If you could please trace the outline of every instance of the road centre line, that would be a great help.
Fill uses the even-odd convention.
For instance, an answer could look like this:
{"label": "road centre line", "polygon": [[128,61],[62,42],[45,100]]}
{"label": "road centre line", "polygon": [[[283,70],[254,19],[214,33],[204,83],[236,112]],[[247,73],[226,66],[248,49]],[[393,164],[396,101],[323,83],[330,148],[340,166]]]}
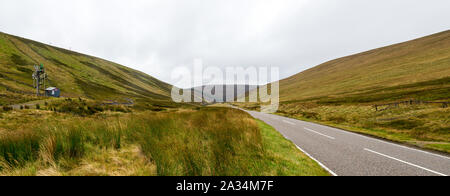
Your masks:
{"label": "road centre line", "polygon": [[308,128],[304,127],[305,130],[315,133],[328,138],[334,140],[335,140],[335,138],[321,133]]}
{"label": "road centre line", "polygon": [[295,123],[285,120],[281,120],[284,122],[288,124],[295,125],[297,125]]}

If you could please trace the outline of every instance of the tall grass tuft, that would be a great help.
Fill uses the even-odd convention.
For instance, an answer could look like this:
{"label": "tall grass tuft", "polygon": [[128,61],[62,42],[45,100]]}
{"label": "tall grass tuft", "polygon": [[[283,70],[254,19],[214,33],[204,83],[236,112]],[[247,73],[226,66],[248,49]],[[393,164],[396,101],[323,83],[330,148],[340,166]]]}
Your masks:
{"label": "tall grass tuft", "polygon": [[37,158],[40,140],[40,138],[35,134],[28,132],[23,132],[19,133],[10,134],[10,133],[0,136],[0,160],[5,164],[10,167],[22,166],[28,162],[35,161]]}
{"label": "tall grass tuft", "polygon": [[[253,171],[257,170],[251,159],[255,156],[260,156],[263,152],[261,141],[261,134],[258,127],[248,114],[237,110],[229,110],[213,108],[209,108],[198,111],[189,113],[179,113],[168,115],[164,114],[160,114],[135,118],[131,124],[133,132],[131,132],[138,140],[144,154],[157,164],[157,175],[185,175],[189,176],[208,175],[238,175],[249,174]],[[244,154],[248,157],[243,159]]]}

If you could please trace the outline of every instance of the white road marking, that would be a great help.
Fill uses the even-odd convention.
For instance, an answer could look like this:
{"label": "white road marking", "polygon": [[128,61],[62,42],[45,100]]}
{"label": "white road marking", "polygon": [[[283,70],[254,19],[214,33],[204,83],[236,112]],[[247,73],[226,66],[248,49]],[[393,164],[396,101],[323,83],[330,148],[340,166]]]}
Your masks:
{"label": "white road marking", "polygon": [[332,175],[335,176],[339,176],[323,164],[317,160],[308,153],[302,149],[297,145],[296,146],[297,148],[313,160],[318,163],[318,164]]}
{"label": "white road marking", "polygon": [[292,125],[297,125],[295,123],[285,120],[282,121],[284,122]]}
{"label": "white road marking", "polygon": [[[326,127],[330,129],[328,130],[334,130],[334,131],[338,130],[340,132],[349,134],[354,135],[365,138],[370,140],[375,141],[386,144],[388,144],[402,148],[410,150],[427,154],[450,160],[450,157],[445,156],[429,152],[413,148],[390,142],[384,141],[383,140],[370,137],[356,133],[350,131],[338,129],[336,128],[325,126]],[[324,126],[323,124],[322,126]]]}
{"label": "white road marking", "polygon": [[366,148],[364,150],[368,151],[381,156],[395,160],[411,166],[413,166],[427,171],[441,176],[448,176],[446,175],[441,173],[425,168],[421,166],[416,165],[402,160],[389,156]]}
{"label": "white road marking", "polygon": [[[410,147],[404,146],[400,144],[393,143],[379,139],[367,136],[357,133],[340,129],[323,125],[319,124],[312,123],[295,119],[291,119],[298,123],[296,124],[305,124],[303,123],[309,124],[321,126],[321,127],[341,133],[345,133],[358,136],[361,137],[374,141],[391,145],[395,146],[409,150],[419,152],[430,155],[446,159],[450,159],[450,157],[433,153],[426,151],[417,149]],[[395,158],[375,151],[365,148],[364,149],[364,150],[390,159],[395,160],[408,165],[411,166],[442,176],[447,176],[447,174],[440,173],[424,167]],[[318,161],[313,157],[296,145],[297,148],[308,156],[315,161],[322,167],[332,174],[336,176],[337,176],[335,173],[330,170],[324,165]],[[319,134],[326,137],[336,139],[333,137],[327,136],[318,132],[314,131],[310,129],[307,131],[311,131],[317,134]],[[270,118],[274,118],[271,116],[278,116],[276,115],[271,115]],[[259,113],[255,113],[255,115],[261,114]],[[290,118],[285,118],[288,119]],[[309,128],[304,128],[307,129]]]}
{"label": "white road marking", "polygon": [[305,130],[315,133],[328,138],[334,140],[335,140],[335,138],[324,134],[318,132],[308,128],[304,127]]}
{"label": "white road marking", "polygon": [[301,120],[293,119],[301,123],[309,123],[314,125],[318,125],[329,129],[330,130],[337,131],[340,133],[345,133],[361,137],[374,141],[391,145],[395,146],[409,150],[419,152],[430,155],[446,159],[450,160],[450,157],[430,152],[409,147],[394,143],[386,141],[381,140],[383,139],[378,139],[370,137],[353,132],[336,128],[314,123],[302,121]]}

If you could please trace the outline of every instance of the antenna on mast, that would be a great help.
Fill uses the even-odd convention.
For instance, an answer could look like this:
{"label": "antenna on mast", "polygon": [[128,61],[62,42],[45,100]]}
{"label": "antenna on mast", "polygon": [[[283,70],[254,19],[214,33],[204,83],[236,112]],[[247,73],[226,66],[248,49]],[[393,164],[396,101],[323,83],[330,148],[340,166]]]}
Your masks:
{"label": "antenna on mast", "polygon": [[36,90],[36,95],[39,96],[42,94],[40,92],[41,88],[45,90],[46,86],[47,75],[44,68],[43,64],[40,64],[40,66],[36,65],[34,67],[35,71],[32,75],[33,81],[33,85]]}

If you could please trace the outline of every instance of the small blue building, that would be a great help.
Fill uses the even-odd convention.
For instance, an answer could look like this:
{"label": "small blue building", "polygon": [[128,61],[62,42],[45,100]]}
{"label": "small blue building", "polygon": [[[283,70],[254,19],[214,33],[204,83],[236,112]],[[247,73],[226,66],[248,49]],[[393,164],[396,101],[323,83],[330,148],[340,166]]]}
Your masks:
{"label": "small blue building", "polygon": [[58,88],[54,87],[50,87],[46,89],[45,90],[45,95],[49,97],[60,97],[60,90]]}

